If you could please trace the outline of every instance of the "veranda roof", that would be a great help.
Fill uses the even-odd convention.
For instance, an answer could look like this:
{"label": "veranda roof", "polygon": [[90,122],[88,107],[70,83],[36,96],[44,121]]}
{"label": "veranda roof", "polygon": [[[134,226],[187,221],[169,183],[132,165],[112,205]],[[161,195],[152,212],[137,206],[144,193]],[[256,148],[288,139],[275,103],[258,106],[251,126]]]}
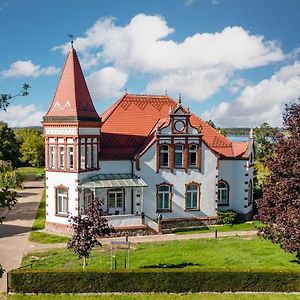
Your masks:
{"label": "veranda roof", "polygon": [[119,174],[98,174],[85,178],[79,183],[79,187],[84,188],[108,188],[129,187],[146,187],[147,185],[143,180],[135,175],[133,175],[129,173],[123,173]]}

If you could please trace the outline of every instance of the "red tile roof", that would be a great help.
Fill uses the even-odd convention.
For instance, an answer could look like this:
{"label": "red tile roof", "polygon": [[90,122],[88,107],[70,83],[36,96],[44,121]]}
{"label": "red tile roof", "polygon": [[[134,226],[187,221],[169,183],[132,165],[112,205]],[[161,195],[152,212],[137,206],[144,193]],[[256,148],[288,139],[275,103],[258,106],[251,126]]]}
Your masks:
{"label": "red tile roof", "polygon": [[62,72],[59,81],[51,106],[45,117],[45,121],[61,117],[67,118],[70,117],[74,119],[101,121],[95,109],[90,95],[86,83],[75,49],[72,48],[68,55]]}
{"label": "red tile roof", "polygon": [[[155,129],[157,125],[166,122],[169,116],[169,108],[175,109],[178,103],[168,96],[144,95],[126,94],[101,115],[102,119],[101,136],[101,155],[103,159],[128,159],[133,158],[135,154],[143,152],[154,140],[155,136]],[[190,119],[192,126],[198,128],[202,126],[203,140],[210,148],[221,156],[226,157],[234,157],[239,156],[245,152],[247,147],[247,143],[240,143],[237,145],[226,138],[216,130],[211,127],[205,122],[192,113]]]}

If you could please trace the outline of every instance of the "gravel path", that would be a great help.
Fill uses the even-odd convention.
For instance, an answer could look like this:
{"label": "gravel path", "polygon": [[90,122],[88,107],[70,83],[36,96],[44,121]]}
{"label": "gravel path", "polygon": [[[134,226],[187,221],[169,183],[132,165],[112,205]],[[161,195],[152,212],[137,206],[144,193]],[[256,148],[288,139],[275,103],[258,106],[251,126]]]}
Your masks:
{"label": "gravel path", "polygon": [[[25,250],[27,247],[27,242],[30,230],[33,223],[42,193],[44,189],[43,183],[40,181],[34,181],[24,183],[24,189],[18,193],[18,202],[11,210],[6,213],[6,217],[4,221],[0,226],[0,262],[6,271],[8,271],[19,267]],[[0,280],[0,292],[6,291],[6,272]]]}

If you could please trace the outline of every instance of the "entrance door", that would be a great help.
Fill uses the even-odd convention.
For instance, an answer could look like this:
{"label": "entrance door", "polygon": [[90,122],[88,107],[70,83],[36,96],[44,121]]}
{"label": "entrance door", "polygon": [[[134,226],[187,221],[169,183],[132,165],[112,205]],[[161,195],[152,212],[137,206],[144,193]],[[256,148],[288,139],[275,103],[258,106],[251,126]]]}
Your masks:
{"label": "entrance door", "polygon": [[109,190],[108,193],[108,210],[109,214],[114,214],[116,215],[121,214],[123,213],[124,205],[124,193],[122,189],[116,189],[112,190]]}

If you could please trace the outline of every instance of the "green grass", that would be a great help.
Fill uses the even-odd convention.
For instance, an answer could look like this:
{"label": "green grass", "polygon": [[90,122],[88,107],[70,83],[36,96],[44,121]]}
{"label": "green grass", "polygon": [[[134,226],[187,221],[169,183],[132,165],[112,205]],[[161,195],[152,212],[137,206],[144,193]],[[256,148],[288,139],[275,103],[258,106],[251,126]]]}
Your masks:
{"label": "green grass", "polygon": [[77,300],[81,299],[90,300],[116,300],[114,299],[123,300],[162,300],[160,299],[169,300],[177,299],[186,300],[285,300],[283,299],[293,300],[300,299],[300,295],[294,294],[278,294],[272,293],[264,294],[250,293],[252,294],[240,293],[231,294],[223,293],[201,293],[199,294],[121,294],[115,295],[111,294],[107,295],[68,295],[64,294],[54,295],[24,295],[18,294],[14,295],[10,295],[6,298],[9,300]]}
{"label": "green grass", "polygon": [[216,229],[218,232],[239,231],[245,231],[256,230],[263,225],[262,224],[262,223],[258,221],[254,221],[252,222],[247,222],[238,224],[226,225],[215,225],[202,228],[188,229],[178,229],[173,231],[173,233],[180,234],[189,234],[204,233],[215,232]]}
{"label": "green grass", "polygon": [[18,170],[17,171],[20,175],[23,181],[39,180],[44,178],[44,168],[42,167],[20,167],[16,169]]}
{"label": "green grass", "polygon": [[68,237],[51,234],[43,232],[38,231],[43,230],[45,227],[46,205],[46,195],[45,190],[42,195],[41,199],[35,219],[30,232],[29,239],[31,241],[44,244],[55,243],[64,243],[69,241]]}
{"label": "green grass", "polygon": [[[293,254],[285,253],[280,247],[258,237],[249,237],[245,238],[237,237],[229,237],[231,238],[207,239],[203,239],[179,241],[147,243],[132,245],[133,249],[131,250],[130,261],[131,268],[157,268],[161,267],[174,268],[183,267],[190,268],[213,269],[288,269],[300,270],[300,266]],[[74,253],[66,249],[56,249],[47,252],[33,253],[26,256],[23,259],[22,266],[33,262],[33,269],[82,269],[81,262]],[[88,269],[110,269],[110,249],[108,244],[104,247],[93,250],[88,262]],[[116,256],[117,258],[117,268],[123,268],[125,252],[119,251]]]}

